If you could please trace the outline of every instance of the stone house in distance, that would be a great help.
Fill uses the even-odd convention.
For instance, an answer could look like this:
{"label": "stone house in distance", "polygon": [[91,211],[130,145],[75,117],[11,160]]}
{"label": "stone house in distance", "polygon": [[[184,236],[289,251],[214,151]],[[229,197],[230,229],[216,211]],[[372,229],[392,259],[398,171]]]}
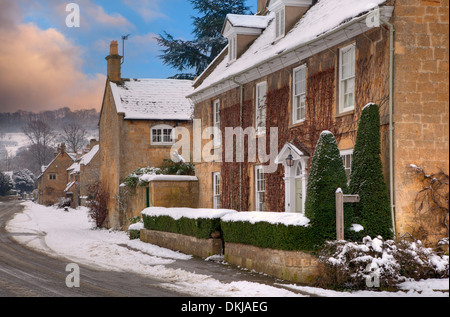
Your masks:
{"label": "stone house in distance", "polygon": [[[357,126],[362,108],[370,102],[380,105],[382,148],[382,156],[385,178],[390,190],[391,208],[396,237],[410,236],[431,242],[448,235],[448,227],[441,216],[424,217],[418,214],[415,205],[416,194],[423,188],[410,166],[414,164],[431,173],[441,170],[449,174],[449,144],[448,25],[449,0],[318,0],[258,0],[258,13],[254,16],[228,15],[222,33],[230,42],[224,50],[194,82],[194,91],[187,96],[194,102],[194,119],[201,119],[202,129],[213,126],[221,130],[221,137],[214,137],[214,143],[219,150],[219,161],[196,163],[196,172],[200,185],[199,208],[228,208],[245,211],[303,212],[309,166],[319,134],[324,130],[330,130],[336,137],[346,169],[350,171]],[[225,162],[225,127],[254,127],[255,139],[272,136],[271,128],[278,128],[278,146],[275,162],[279,166],[274,173],[265,173],[265,163],[249,161],[247,153],[243,163]],[[294,158],[293,166],[288,166],[286,159],[290,154]],[[203,146],[212,140],[202,140]]]}
{"label": "stone house in distance", "polygon": [[93,138],[88,145],[78,156],[74,163],[67,169],[68,182],[65,191],[66,195],[71,201],[71,205],[74,209],[79,206],[87,206],[87,202],[89,199],[89,187],[94,184],[99,180],[100,161],[99,148],[99,142]]}
{"label": "stone house in distance", "polygon": [[[192,81],[186,80],[152,79],[121,79],[121,62],[122,58],[118,53],[118,45],[116,41],[111,41],[110,54],[107,58],[107,79],[99,122],[100,146],[100,180],[110,197],[108,205],[109,215],[104,226],[112,228],[122,228],[128,224],[128,219],[138,215],[145,208],[153,204],[152,199],[159,199],[158,193],[151,190],[152,186],[145,188],[138,187],[129,200],[122,196],[121,185],[125,178],[138,168],[155,167],[161,167],[163,160],[171,158],[171,147],[178,140],[176,136],[177,129],[183,127],[192,133],[192,117],[193,107],[190,101],[185,96],[193,92]],[[178,180],[172,180],[160,178],[161,186],[167,188],[163,191],[172,197],[171,203],[163,199],[166,203],[158,206],[169,207],[196,207],[196,200],[188,202],[197,196],[196,182],[179,184],[180,188],[172,184]],[[191,158],[187,157],[186,162]]]}
{"label": "stone house in distance", "polygon": [[66,152],[66,146],[63,142],[58,148],[57,152],[55,153],[55,157],[47,166],[43,167],[41,175],[37,179],[37,187],[38,197],[37,202],[42,205],[52,205],[58,202],[62,198],[66,197],[65,191],[68,181],[67,169],[74,163],[75,158],[75,154]]}

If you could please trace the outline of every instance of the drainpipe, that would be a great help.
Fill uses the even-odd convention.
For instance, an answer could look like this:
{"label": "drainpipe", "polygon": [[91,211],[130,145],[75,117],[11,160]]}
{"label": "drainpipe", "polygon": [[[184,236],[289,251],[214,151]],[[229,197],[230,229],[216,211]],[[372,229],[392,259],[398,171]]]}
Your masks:
{"label": "drainpipe", "polygon": [[381,22],[386,25],[389,29],[390,39],[390,48],[389,83],[389,146],[390,186],[390,195],[391,211],[391,215],[394,237],[396,236],[395,208],[395,204],[394,201],[395,197],[394,192],[394,157],[393,134],[394,130],[393,121],[394,92],[394,56],[395,48],[394,44],[395,28],[392,24],[382,19],[381,18]]}
{"label": "drainpipe", "polygon": [[[235,84],[239,86],[240,90],[240,126],[242,129],[243,121],[243,93],[244,87],[241,83],[237,82],[235,78],[231,79]],[[242,170],[242,162],[240,162],[239,169],[239,211],[242,211],[242,178],[243,174]]]}

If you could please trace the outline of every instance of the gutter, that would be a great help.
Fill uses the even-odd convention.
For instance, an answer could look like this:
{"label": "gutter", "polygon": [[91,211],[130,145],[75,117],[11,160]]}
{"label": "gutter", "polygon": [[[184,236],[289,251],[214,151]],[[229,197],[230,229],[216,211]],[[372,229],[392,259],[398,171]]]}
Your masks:
{"label": "gutter", "polygon": [[[243,99],[244,85],[236,81],[235,78],[236,77],[232,78],[232,80],[235,84],[239,86],[240,90],[240,127],[242,127],[243,123]],[[239,167],[239,211],[242,211],[242,179],[243,173],[242,162],[240,162]]]}
{"label": "gutter", "polygon": [[390,38],[390,43],[389,82],[389,159],[390,197],[392,226],[394,235],[395,238],[396,234],[395,208],[395,204],[394,200],[395,198],[394,179],[394,156],[393,135],[394,131],[393,120],[394,94],[394,58],[395,48],[394,43],[395,31],[395,27],[390,23],[382,19],[381,18],[381,22],[389,28]]}

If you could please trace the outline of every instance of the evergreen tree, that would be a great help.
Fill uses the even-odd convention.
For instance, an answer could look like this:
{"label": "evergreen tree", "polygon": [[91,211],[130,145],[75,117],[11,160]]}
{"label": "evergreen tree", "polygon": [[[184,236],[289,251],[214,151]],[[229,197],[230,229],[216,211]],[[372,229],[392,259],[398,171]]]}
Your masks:
{"label": "evergreen tree", "polygon": [[[336,140],[330,131],[323,131],[318,141],[312,161],[311,166],[307,189],[307,195],[305,205],[305,215],[311,220],[311,224],[314,228],[313,233],[315,235],[314,240],[318,243],[322,243],[326,240],[336,240],[336,203],[335,194],[338,188],[341,188],[345,194],[348,193],[347,178]],[[348,228],[352,219],[351,208],[345,204],[344,209],[345,227]]]}
{"label": "evergreen tree", "polygon": [[10,189],[11,190],[13,187],[13,183],[11,179],[8,175],[1,172],[0,173],[0,196],[6,196]]}
{"label": "evergreen tree", "polygon": [[191,41],[176,39],[165,31],[163,35],[160,34],[157,38],[158,43],[164,48],[160,57],[163,61],[165,65],[169,65],[181,72],[188,70],[194,70],[194,74],[183,73],[175,75],[171,78],[184,79],[192,79],[196,76],[200,75],[206,68],[217,56],[227,44],[227,40],[220,34],[227,14],[247,14],[249,9],[245,4],[245,0],[224,0],[220,1],[200,0],[190,0],[194,7],[199,13],[200,17],[193,17],[194,34],[195,38]]}
{"label": "evergreen tree", "polygon": [[13,173],[13,179],[15,186],[16,189],[21,191],[24,192],[30,192],[34,190],[35,184],[35,177],[33,173],[27,169],[22,169],[24,170],[17,171]]}
{"label": "evergreen tree", "polygon": [[353,210],[355,217],[355,221],[363,226],[365,235],[369,235],[373,238],[379,235],[386,239],[392,238],[390,207],[389,196],[387,186],[383,175],[381,158],[380,119],[379,110],[377,104],[368,104],[362,111],[361,118],[358,127],[357,136],[353,155],[352,168],[350,178],[350,190],[352,194],[359,194],[361,203],[353,204]]}

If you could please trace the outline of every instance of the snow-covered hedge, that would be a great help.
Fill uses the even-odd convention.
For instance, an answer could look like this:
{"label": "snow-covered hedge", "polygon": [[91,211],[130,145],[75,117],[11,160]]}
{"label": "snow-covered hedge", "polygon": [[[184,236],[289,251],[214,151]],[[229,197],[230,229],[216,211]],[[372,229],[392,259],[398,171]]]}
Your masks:
{"label": "snow-covered hedge", "polygon": [[430,249],[424,247],[420,242],[409,243],[404,241],[396,243],[392,240],[385,241],[380,237],[372,239],[368,236],[363,239],[361,243],[341,241],[327,242],[326,246],[320,251],[319,260],[324,264],[325,270],[320,282],[322,286],[337,288],[348,288],[361,289],[377,287],[382,288],[394,288],[398,284],[408,279],[443,278],[449,276],[449,256],[440,256]]}
{"label": "snow-covered hedge", "polygon": [[151,207],[142,211],[141,214],[144,221],[144,228],[151,230],[162,231],[182,234],[202,239],[207,239],[211,238],[212,234],[216,232],[221,232],[220,218],[226,214],[237,213],[235,210],[219,209],[221,210],[207,209],[175,208]]}
{"label": "snow-covered hedge", "polygon": [[239,212],[241,213],[225,215],[221,219],[221,226],[225,242],[253,245],[258,247],[282,250],[297,250],[306,251],[315,250],[318,246],[311,233],[314,229],[309,225],[310,221],[303,214],[289,213],[263,212]]}

